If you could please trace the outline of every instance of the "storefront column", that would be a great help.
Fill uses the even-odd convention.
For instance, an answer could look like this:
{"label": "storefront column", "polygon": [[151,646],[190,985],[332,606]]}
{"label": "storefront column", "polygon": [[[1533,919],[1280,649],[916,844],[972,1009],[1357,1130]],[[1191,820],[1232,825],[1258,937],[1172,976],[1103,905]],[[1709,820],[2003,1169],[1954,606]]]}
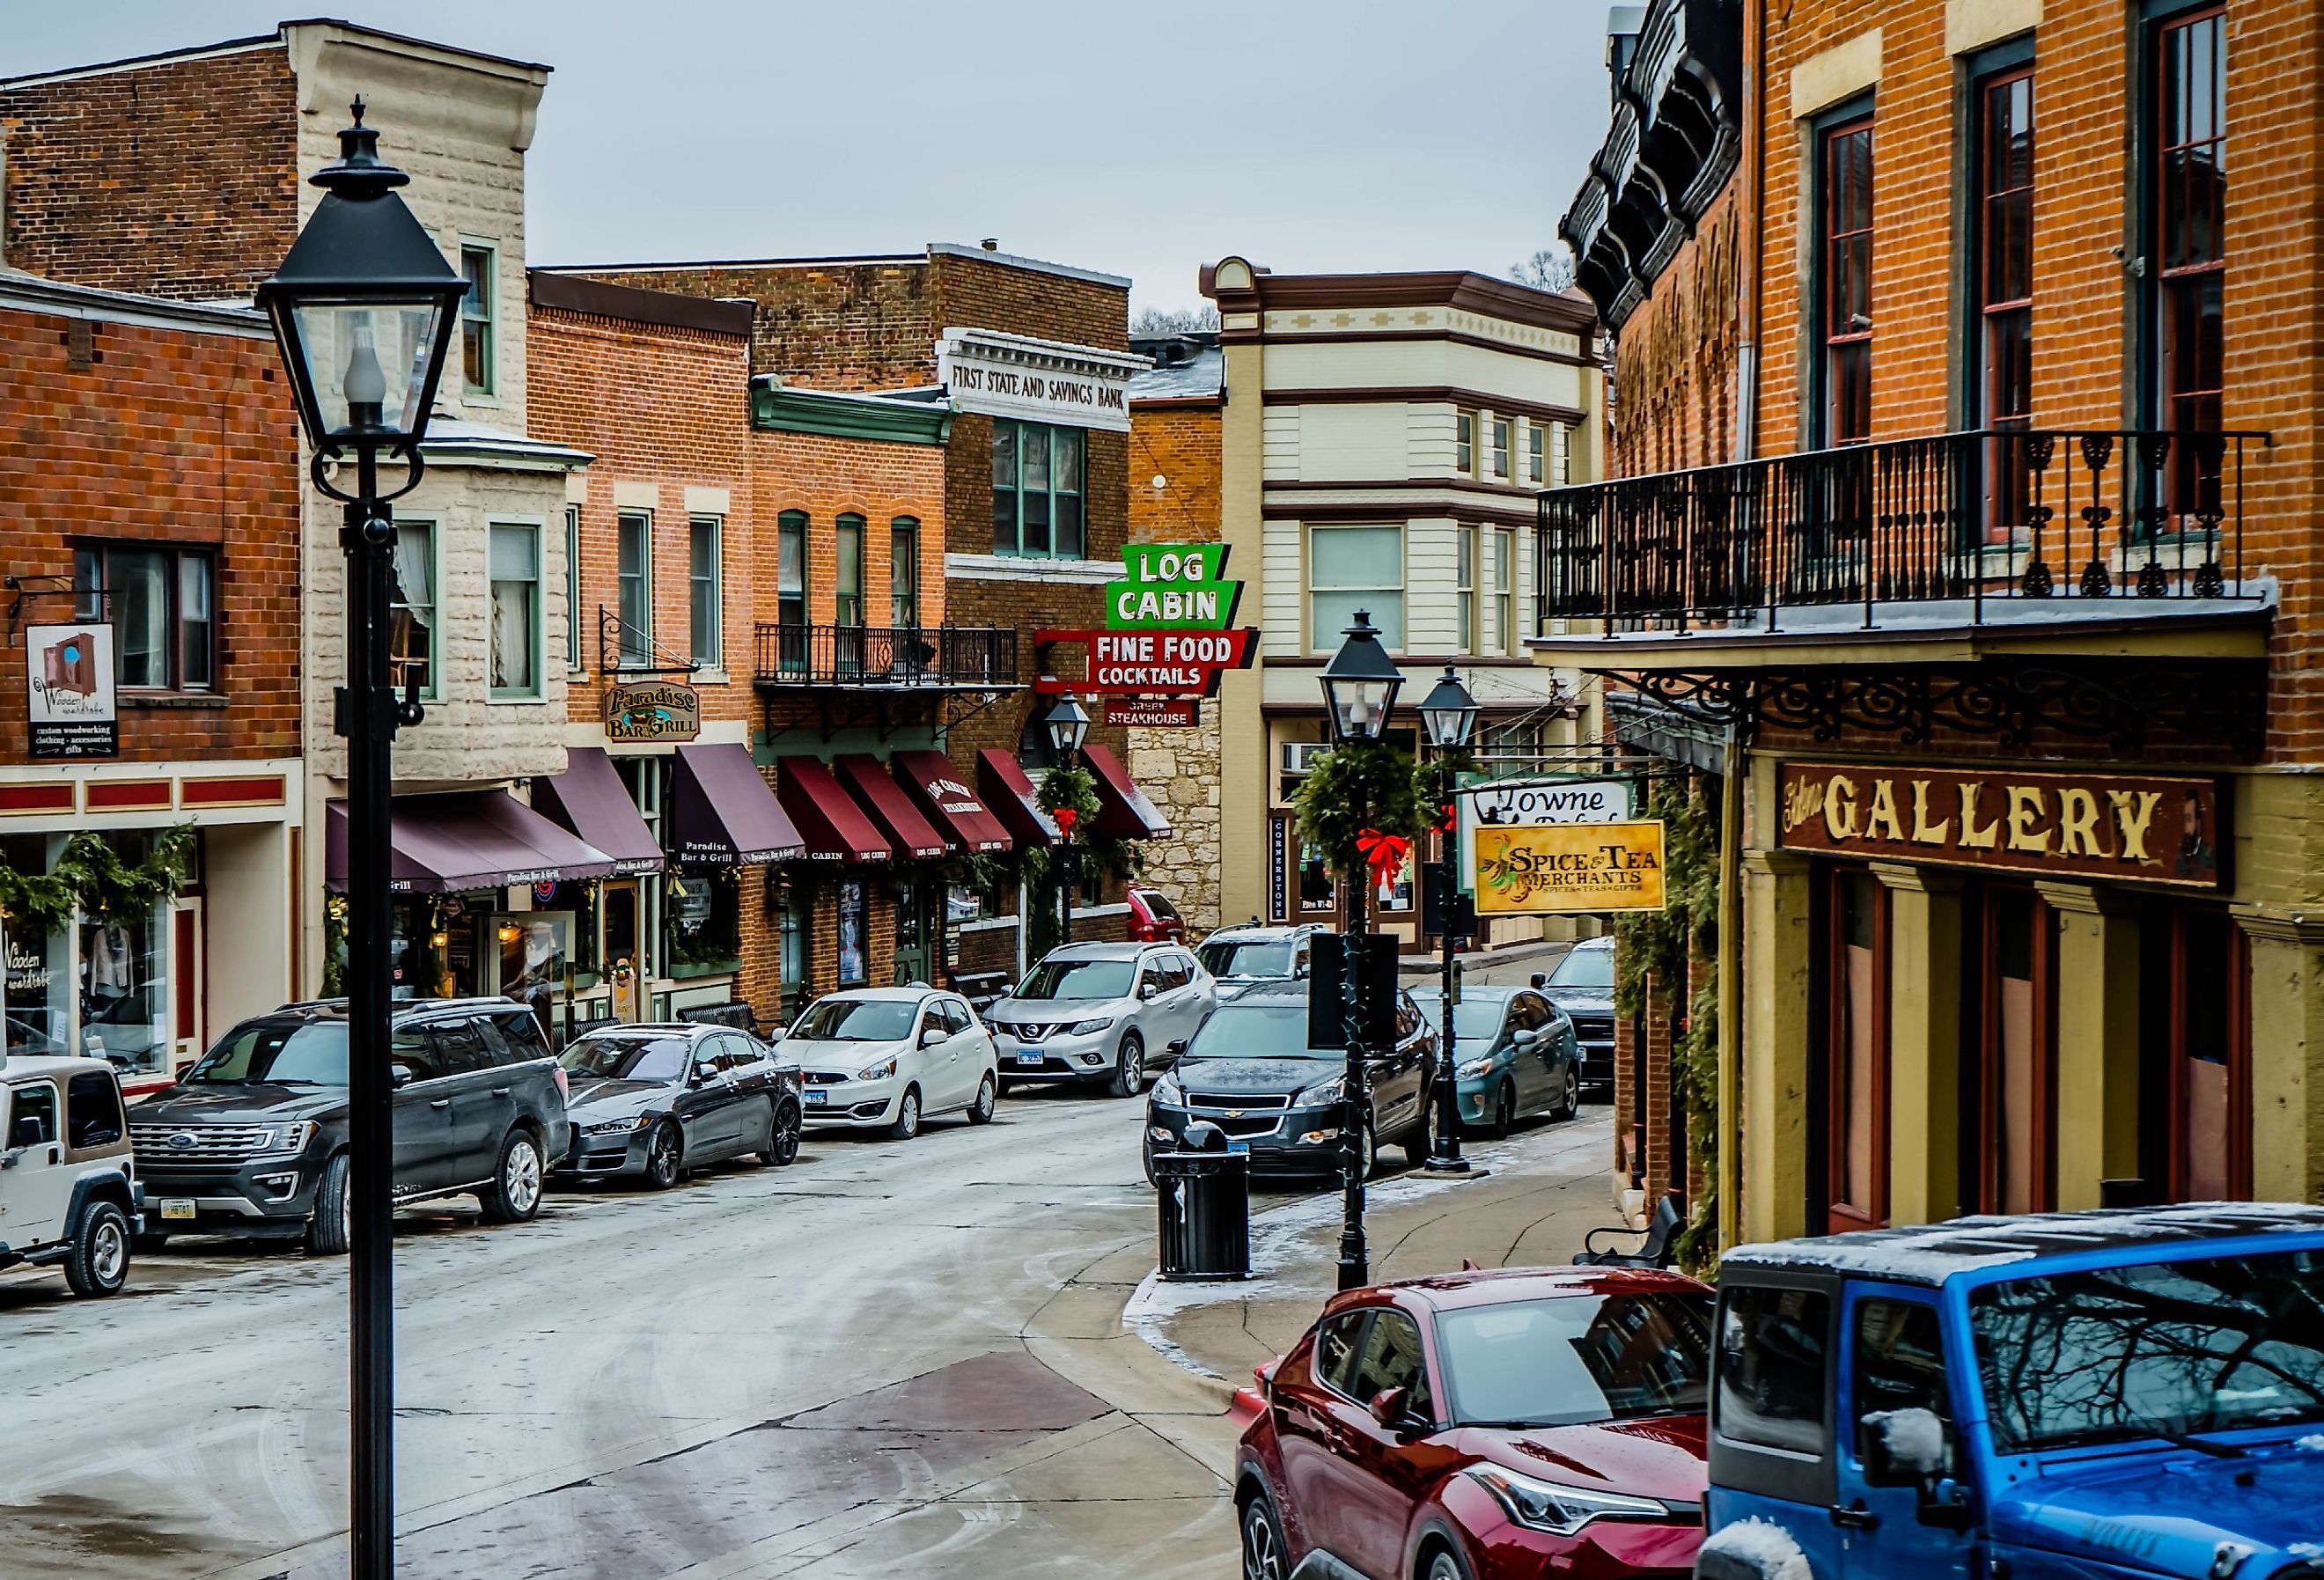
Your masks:
{"label": "storefront column", "polygon": [[1871,869],[1889,892],[1889,1220],[1899,1224],[1936,1222],[1958,1215],[1960,1200],[1959,1173],[1961,963],[1961,881],[1914,865],[1875,862]]}
{"label": "storefront column", "polygon": [[2324,918],[2240,905],[2235,914],[2249,942],[2250,1084],[2252,1115],[2251,1155],[2253,1198],[2263,1201],[2314,1202],[2324,1187],[2324,1081],[2313,1072],[2313,1062],[2324,1050]]}
{"label": "storefront column", "polygon": [[1744,984],[1748,1012],[1744,1047],[1742,1149],[1744,1152],[1741,1237],[1752,1242],[1790,1238],[1807,1234],[1812,948],[1810,864],[1805,857],[1781,851],[1752,851],[1742,855],[1745,891]]}
{"label": "storefront column", "polygon": [[2058,918],[2055,1107],[2056,1207],[2063,1211],[2101,1206],[2101,1181],[2111,1179],[2139,1177],[2139,925],[2135,911],[2123,895],[2108,890],[2071,883],[2040,882],[2035,888]]}

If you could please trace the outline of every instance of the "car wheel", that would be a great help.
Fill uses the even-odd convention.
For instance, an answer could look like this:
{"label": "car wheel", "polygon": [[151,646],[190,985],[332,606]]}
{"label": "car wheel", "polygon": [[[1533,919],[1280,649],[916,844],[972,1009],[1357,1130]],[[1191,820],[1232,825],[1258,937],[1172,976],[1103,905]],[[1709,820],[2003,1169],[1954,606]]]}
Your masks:
{"label": "car wheel", "polygon": [[537,1215],[544,1194],[544,1171],[541,1151],[530,1132],[515,1129],[503,1141],[493,1181],[479,1195],[487,1223],[508,1224],[530,1221]]}
{"label": "car wheel", "polygon": [[1377,1141],[1374,1129],[1368,1120],[1360,1132],[1358,1177],[1368,1181],[1374,1176],[1378,1167]]}
{"label": "car wheel", "polygon": [[1243,1580],[1286,1580],[1291,1571],[1286,1547],[1279,1523],[1268,1496],[1263,1492],[1253,1496],[1243,1508],[1240,1523]]}
{"label": "car wheel", "polygon": [[1505,1079],[1496,1093],[1490,1132],[1494,1139],[1506,1139],[1511,1132],[1515,1125],[1517,1114],[1517,1099],[1513,1085]]}
{"label": "car wheel", "polygon": [[803,1127],[801,1110],[794,1104],[785,1101],[777,1105],[769,1136],[769,1145],[760,1153],[762,1161],[775,1166],[787,1167],[795,1161],[800,1150]]}
{"label": "car wheel", "polygon": [[649,1141],[645,1169],[646,1183],[654,1190],[667,1190],[677,1184],[683,1171],[683,1141],[677,1126],[665,1120],[656,1127]]}
{"label": "car wheel", "polygon": [[1570,1063],[1564,1076],[1560,1104],[1552,1117],[1563,1121],[1570,1121],[1577,1117],[1580,1103],[1580,1084],[1578,1073]]}
{"label": "car wheel", "polygon": [[346,1255],[351,1243],[351,1206],[349,1184],[349,1158],[342,1152],[327,1160],[316,1192],[314,1213],[308,1224],[305,1238],[306,1250],[316,1255]]}
{"label": "car wheel", "polygon": [[1449,1546],[1440,1543],[1430,1548],[1422,1572],[1422,1580],[1471,1580],[1469,1568],[1458,1552]]}
{"label": "car wheel", "polygon": [[1141,1145],[1141,1161],[1144,1177],[1149,1187],[1158,1187],[1154,1161],[1155,1155],[1152,1142],[1148,1141]]}
{"label": "car wheel", "polygon": [[1134,1097],[1142,1090],[1144,1073],[1143,1060],[1144,1051],[1142,1039],[1133,1031],[1125,1034],[1118,1049],[1116,1065],[1110,1087],[1111,1095],[1119,1097]]}
{"label": "car wheel", "polygon": [[994,1076],[989,1074],[982,1078],[975,1101],[968,1111],[967,1116],[971,1123],[980,1125],[991,1123],[995,1114],[997,1101],[997,1082]]}
{"label": "car wheel", "polygon": [[130,1231],[127,1218],[120,1207],[109,1202],[95,1202],[85,1211],[64,1266],[69,1287],[77,1297],[102,1297],[115,1294],[125,1285],[131,1257]]}
{"label": "car wheel", "polygon": [[886,1129],[887,1139],[896,1141],[908,1141],[916,1137],[920,1131],[921,1113],[921,1096],[917,1086],[908,1088],[899,1101],[896,1118]]}

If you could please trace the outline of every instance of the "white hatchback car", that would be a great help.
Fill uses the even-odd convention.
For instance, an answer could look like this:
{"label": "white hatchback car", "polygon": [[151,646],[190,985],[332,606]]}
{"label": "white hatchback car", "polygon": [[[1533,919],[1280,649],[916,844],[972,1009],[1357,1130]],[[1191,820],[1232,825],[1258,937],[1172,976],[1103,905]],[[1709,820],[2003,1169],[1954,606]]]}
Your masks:
{"label": "white hatchback car", "polygon": [[882,1127],[890,1139],[910,1139],[927,1117],[964,1112],[972,1123],[987,1123],[994,1115],[999,1086],[995,1041],[966,1002],[957,994],[922,986],[844,990],[820,998],[801,1013],[782,1041],[781,1057],[798,1061],[803,1072],[803,1117],[808,1126]]}

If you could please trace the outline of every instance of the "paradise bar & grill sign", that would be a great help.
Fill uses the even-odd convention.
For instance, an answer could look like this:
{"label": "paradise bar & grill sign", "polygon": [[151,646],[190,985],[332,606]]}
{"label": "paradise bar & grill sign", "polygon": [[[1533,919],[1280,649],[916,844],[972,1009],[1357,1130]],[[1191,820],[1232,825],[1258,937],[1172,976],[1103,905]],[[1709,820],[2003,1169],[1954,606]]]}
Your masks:
{"label": "paradise bar & grill sign", "polygon": [[1806,851],[2039,873],[2059,873],[2209,889],[2220,883],[2220,832],[2216,786],[2206,779],[1802,763],[1782,767],[1779,836],[1782,846]]}

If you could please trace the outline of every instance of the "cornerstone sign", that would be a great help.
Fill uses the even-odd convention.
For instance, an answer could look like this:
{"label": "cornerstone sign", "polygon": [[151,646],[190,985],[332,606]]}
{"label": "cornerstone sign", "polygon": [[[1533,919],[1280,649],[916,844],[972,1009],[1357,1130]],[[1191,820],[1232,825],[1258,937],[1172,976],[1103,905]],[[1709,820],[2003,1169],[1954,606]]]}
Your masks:
{"label": "cornerstone sign", "polygon": [[2209,780],[2137,775],[1786,763],[1780,777],[1779,843],[1787,849],[2046,874],[2118,879],[2191,887],[2215,887],[2219,882],[2220,833],[2216,787]]}
{"label": "cornerstone sign", "polygon": [[955,410],[1084,429],[1129,432],[1128,393],[1131,376],[1152,366],[1150,359],[1098,348],[967,328],[947,328],[936,343],[938,375]]}

